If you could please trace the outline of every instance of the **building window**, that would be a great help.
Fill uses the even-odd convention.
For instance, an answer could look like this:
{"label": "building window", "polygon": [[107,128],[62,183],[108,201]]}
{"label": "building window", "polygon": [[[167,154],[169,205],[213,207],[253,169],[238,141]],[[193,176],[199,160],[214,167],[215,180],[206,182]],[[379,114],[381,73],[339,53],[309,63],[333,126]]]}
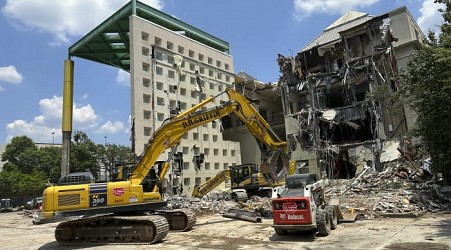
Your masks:
{"label": "building window", "polygon": [[204,155],[208,156],[210,151],[209,148],[204,148]]}
{"label": "building window", "polygon": [[[184,185],[187,186],[191,186],[190,179],[191,178],[184,178]],[[185,168],[185,163],[184,166]]]}
{"label": "building window", "polygon": [[147,94],[143,94],[143,102],[146,103],[150,103],[150,98],[151,96]]}
{"label": "building window", "polygon": [[182,75],[180,75],[180,80],[181,82],[185,82],[186,78],[186,75],[184,74]]}
{"label": "building window", "polygon": [[208,141],[209,139],[209,135],[208,134],[204,134],[203,137],[203,141]]}
{"label": "building window", "polygon": [[213,152],[214,156],[218,156],[219,151],[220,150],[215,148],[214,150],[214,154]]}
{"label": "building window", "polygon": [[[187,103],[185,102],[180,102],[180,106],[181,110],[186,110],[187,106]],[[181,94],[183,89],[184,90],[183,88],[179,89],[181,90]],[[184,93],[186,94],[186,89]]]}
{"label": "building window", "polygon": [[164,119],[164,114],[162,113],[157,113],[157,120],[159,121],[163,121]]}
{"label": "building window", "polygon": [[199,61],[203,62],[204,60],[204,55],[199,53],[198,55]]}
{"label": "building window", "polygon": [[228,169],[228,164],[227,163],[223,163],[223,168],[224,170]]}
{"label": "building window", "polygon": [[209,76],[212,77],[213,77],[214,73],[213,70],[209,70]]}
{"label": "building window", "polygon": [[217,170],[220,168],[220,163],[219,162],[215,162],[214,166],[216,171]]}
{"label": "building window", "polygon": [[200,67],[199,72],[201,74],[205,74],[205,68],[204,67]]}
{"label": "building window", "polygon": [[227,149],[223,149],[223,156],[227,156]]}
{"label": "building window", "polygon": [[155,45],[161,46],[162,42],[162,39],[156,36],[154,37],[155,43]]}
{"label": "building window", "polygon": [[212,82],[209,83],[210,89],[214,89],[214,83]]}
{"label": "building window", "polygon": [[194,85],[195,83],[196,85],[196,78],[194,77],[190,77],[190,83]]}
{"label": "building window", "polygon": [[[180,93],[182,96],[186,96],[186,89],[184,88],[180,88]],[[185,104],[185,109],[186,107],[186,102]]]}
{"label": "building window", "polygon": [[[176,85],[169,85],[169,92],[172,93],[176,93],[177,87]],[[174,104],[175,106],[175,102],[174,100]]]}
{"label": "building window", "polygon": [[165,102],[164,103],[164,98],[158,97],[157,98],[157,105],[164,106]]}
{"label": "building window", "polygon": [[229,64],[225,63],[225,70],[229,70]]}
{"label": "building window", "polygon": [[205,162],[205,170],[209,170],[210,168],[210,163],[209,162]]}
{"label": "building window", "polygon": [[156,82],[156,87],[158,90],[162,90],[163,88],[163,83],[161,82]]}
{"label": "building window", "polygon": [[216,121],[212,121],[212,128],[216,128],[217,126],[217,122]]}
{"label": "building window", "polygon": [[193,90],[191,90],[191,98],[193,98],[197,97],[197,91]]}
{"label": "building window", "polygon": [[184,133],[186,134],[183,134],[182,138],[184,139],[188,139],[188,133]]}
{"label": "building window", "polygon": [[155,71],[157,75],[161,75],[162,77],[163,73],[163,68],[158,66],[157,65]]}
{"label": "building window", "polygon": [[195,185],[200,185],[201,183],[201,177],[195,177]]}
{"label": "building window", "polygon": [[149,34],[145,32],[141,32],[141,36],[142,40],[147,41],[148,41],[149,37]]}
{"label": "building window", "polygon": [[151,118],[151,111],[145,110],[143,112],[143,118],[148,120],[149,119]]}
{"label": "building window", "polygon": [[209,57],[208,58],[208,64],[210,64],[210,66],[213,62],[213,58]]}
{"label": "building window", "polygon": [[217,60],[216,62],[216,66],[219,68],[221,68],[222,64],[221,61]]}
{"label": "building window", "polygon": [[173,43],[168,41],[167,42],[167,48],[168,50],[172,50],[173,48]]}
{"label": "building window", "polygon": [[147,56],[149,56],[149,48],[145,47],[142,47],[142,55]]}
{"label": "building window", "polygon": [[176,78],[175,77],[175,72],[172,70],[168,70],[168,77],[172,79]]}
{"label": "building window", "polygon": [[144,127],[144,136],[151,136],[151,134],[152,128],[150,127]]}
{"label": "building window", "polygon": [[142,65],[142,70],[148,72],[150,68],[150,64],[143,62]]}
{"label": "building window", "polygon": [[195,133],[197,132],[193,133],[193,140],[199,140],[199,133]]}
{"label": "building window", "polygon": [[167,59],[168,64],[173,65],[174,65],[174,57],[170,55],[169,56],[168,54]]}
{"label": "building window", "polygon": [[217,142],[218,140],[218,136],[217,135],[213,135],[213,142]]}
{"label": "building window", "polygon": [[184,54],[184,47],[180,46],[178,46],[178,53],[183,54]]}
{"label": "building window", "polygon": [[182,152],[183,150],[183,154],[188,154],[189,152],[189,147],[184,146],[182,149],[183,149]]}
{"label": "building window", "polygon": [[226,82],[230,82],[230,76],[226,75],[225,80],[226,78]]}
{"label": "building window", "polygon": [[163,59],[163,54],[161,52],[157,51],[155,53],[155,59],[159,61],[162,61]]}
{"label": "building window", "polygon": [[149,87],[150,85],[150,79],[146,78],[143,78],[143,87]]}
{"label": "building window", "polygon": [[217,77],[220,81],[222,78],[222,74],[220,73],[219,74],[218,72]]}
{"label": "building window", "polygon": [[220,84],[218,84],[218,91],[222,92],[223,90],[223,86]]}
{"label": "building window", "polygon": [[233,156],[234,158],[235,154],[235,150],[231,150],[231,156]]}
{"label": "building window", "polygon": [[194,51],[190,50],[189,49],[189,54],[188,55],[190,58],[194,58]]}
{"label": "building window", "polygon": [[190,62],[189,67],[191,71],[195,71],[195,66],[192,62],[191,64]]}

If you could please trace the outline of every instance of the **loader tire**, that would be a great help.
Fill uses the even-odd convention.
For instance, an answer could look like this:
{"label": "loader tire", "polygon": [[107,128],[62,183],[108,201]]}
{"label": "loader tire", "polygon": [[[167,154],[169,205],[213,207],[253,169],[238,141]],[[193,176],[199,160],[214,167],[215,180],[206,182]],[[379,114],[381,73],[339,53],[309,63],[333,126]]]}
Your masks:
{"label": "loader tire", "polygon": [[331,220],[328,212],[324,209],[318,209],[317,214],[317,224],[318,234],[321,236],[327,236],[330,234],[331,228]]}
{"label": "loader tire", "polygon": [[338,217],[337,212],[334,206],[328,206],[327,205],[326,210],[329,214],[331,223],[331,230],[335,230],[337,228],[338,222]]}

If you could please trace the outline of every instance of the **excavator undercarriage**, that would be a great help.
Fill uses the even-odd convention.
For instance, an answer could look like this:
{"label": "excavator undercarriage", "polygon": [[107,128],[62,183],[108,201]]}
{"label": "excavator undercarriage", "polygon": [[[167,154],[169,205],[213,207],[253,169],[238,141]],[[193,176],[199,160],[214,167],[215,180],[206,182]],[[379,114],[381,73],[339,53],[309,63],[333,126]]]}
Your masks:
{"label": "excavator undercarriage", "polygon": [[151,214],[138,216],[122,216],[102,215],[68,221],[60,223],[55,230],[55,237],[58,243],[62,245],[83,244],[150,244],[158,242],[165,238],[170,230],[185,231],[190,230],[196,222],[196,216],[191,210],[158,210]]}

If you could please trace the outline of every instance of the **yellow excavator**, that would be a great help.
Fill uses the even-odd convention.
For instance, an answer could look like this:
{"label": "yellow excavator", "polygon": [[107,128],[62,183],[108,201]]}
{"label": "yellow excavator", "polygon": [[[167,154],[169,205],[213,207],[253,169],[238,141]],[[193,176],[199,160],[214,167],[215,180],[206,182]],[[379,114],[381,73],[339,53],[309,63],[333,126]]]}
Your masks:
{"label": "yellow excavator", "polygon": [[201,198],[210,192],[226,180],[231,180],[231,198],[236,201],[244,201],[253,196],[268,197],[272,197],[273,193],[273,188],[284,185],[285,184],[284,179],[275,181],[262,174],[260,170],[260,166],[252,163],[252,164],[233,165],[228,167],[230,168],[217,173],[214,177],[199,185],[195,185],[192,193],[192,197]]}
{"label": "yellow excavator", "polygon": [[[185,231],[190,229],[194,226],[196,219],[194,213],[188,210],[172,210],[167,208],[167,202],[163,201],[159,188],[159,184],[164,178],[170,166],[171,157],[184,134],[190,130],[233,113],[237,115],[245,124],[256,139],[263,143],[274,152],[271,156],[284,156],[282,161],[271,159],[262,169],[262,173],[275,181],[281,178],[287,172],[288,162],[286,155],[287,146],[285,141],[277,141],[273,139],[272,133],[269,125],[244,96],[232,89],[227,89],[216,97],[210,97],[197,105],[165,121],[155,132],[149,141],[148,146],[133,170],[128,180],[102,183],[94,183],[88,174],[73,173],[61,178],[59,183],[44,190],[43,197],[41,220],[50,220],[58,216],[85,216],[78,219],[61,222],[56,228],[55,237],[59,244],[85,243],[151,243],[158,242],[165,238],[169,230],[178,230]],[[228,95],[229,101],[213,108],[202,111],[202,107],[224,93]],[[159,156],[166,150],[172,148],[171,154],[163,164],[155,165]],[[280,166],[271,165],[282,162]]]}

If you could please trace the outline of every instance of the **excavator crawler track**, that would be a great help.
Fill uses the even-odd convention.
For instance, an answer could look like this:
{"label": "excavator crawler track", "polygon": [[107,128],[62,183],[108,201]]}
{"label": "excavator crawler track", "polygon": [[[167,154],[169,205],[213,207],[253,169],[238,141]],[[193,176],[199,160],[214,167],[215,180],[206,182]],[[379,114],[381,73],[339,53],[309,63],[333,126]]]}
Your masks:
{"label": "excavator crawler track", "polygon": [[146,216],[102,216],[73,220],[60,223],[55,230],[55,237],[58,243],[62,245],[83,244],[150,244],[158,242],[164,239],[167,235],[169,231],[169,224],[165,217],[158,215],[148,215]]}
{"label": "excavator crawler track", "polygon": [[184,209],[175,209],[173,210],[157,210],[156,213],[157,214],[165,217],[169,223],[169,226],[170,230],[183,231],[187,231],[189,230],[195,225],[196,221],[196,216],[194,212],[190,210]]}

